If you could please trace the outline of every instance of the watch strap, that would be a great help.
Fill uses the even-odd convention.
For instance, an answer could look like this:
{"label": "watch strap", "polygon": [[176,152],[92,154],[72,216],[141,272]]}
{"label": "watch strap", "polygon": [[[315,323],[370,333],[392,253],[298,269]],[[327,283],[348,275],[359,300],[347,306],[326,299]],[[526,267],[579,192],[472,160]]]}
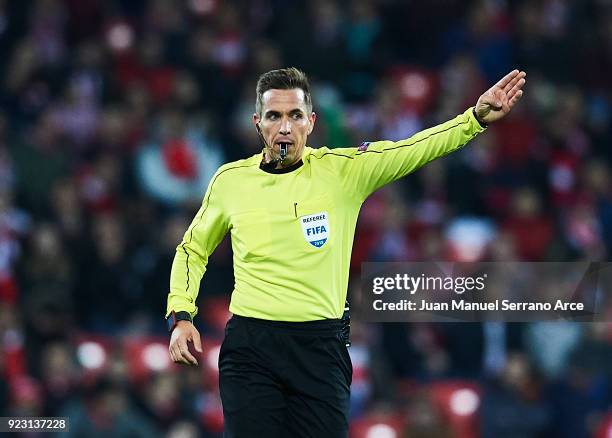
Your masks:
{"label": "watch strap", "polygon": [[183,311],[175,312],[174,309],[166,319],[168,330],[170,334],[176,326],[178,322],[183,320],[193,322],[190,312]]}

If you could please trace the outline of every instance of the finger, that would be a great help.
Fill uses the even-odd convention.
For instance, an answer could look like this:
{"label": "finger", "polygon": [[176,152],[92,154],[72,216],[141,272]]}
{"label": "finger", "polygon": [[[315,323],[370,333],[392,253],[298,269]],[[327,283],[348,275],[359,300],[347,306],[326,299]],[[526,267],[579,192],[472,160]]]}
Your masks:
{"label": "finger", "polygon": [[509,99],[510,99],[520,90],[521,90],[525,83],[526,82],[524,78],[521,78],[520,80],[516,82],[516,83],[510,90],[507,94]]}
{"label": "finger", "polygon": [[523,93],[523,91],[522,90],[518,90],[510,100],[509,102],[509,106],[512,107],[515,105],[518,100],[522,97]]}
{"label": "finger", "polygon": [[181,358],[177,363],[191,366],[192,364],[186,359]]}
{"label": "finger", "polygon": [[521,80],[524,80],[525,75],[526,76],[525,72],[521,72],[513,78],[512,79],[504,88],[503,90],[506,94],[507,93]]}
{"label": "finger", "polygon": [[197,360],[193,357],[186,346],[180,348],[180,357],[183,363],[196,365],[198,364]]}
{"label": "finger", "polygon": [[179,348],[176,345],[173,350],[173,361],[178,364],[189,364],[186,359],[183,358]]}
{"label": "finger", "polygon": [[201,339],[199,333],[195,332],[192,339],[196,350],[197,351],[200,353],[202,353],[202,348]]}
{"label": "finger", "polygon": [[188,349],[187,343],[185,339],[180,339],[178,342],[180,351],[182,358],[186,360],[190,363],[196,365],[198,364],[197,360],[191,354]]}
{"label": "finger", "polygon": [[519,74],[519,70],[513,70],[513,71],[509,73],[500,80],[495,86],[496,87],[500,87],[498,88],[504,89],[507,84],[517,75]]}
{"label": "finger", "polygon": [[173,346],[171,350],[171,352],[172,358],[174,363],[179,363],[181,362],[180,353],[177,346]]}

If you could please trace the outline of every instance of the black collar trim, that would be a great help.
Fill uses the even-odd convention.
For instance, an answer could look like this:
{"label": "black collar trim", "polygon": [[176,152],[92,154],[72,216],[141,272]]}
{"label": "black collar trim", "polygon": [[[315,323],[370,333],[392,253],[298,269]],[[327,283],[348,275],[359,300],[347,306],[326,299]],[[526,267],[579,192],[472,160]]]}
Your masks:
{"label": "black collar trim", "polygon": [[282,174],[291,172],[297,169],[303,165],[303,161],[301,159],[295,163],[288,167],[276,169],[275,167],[276,163],[264,163],[263,160],[260,164],[260,169],[268,173],[275,174]]}

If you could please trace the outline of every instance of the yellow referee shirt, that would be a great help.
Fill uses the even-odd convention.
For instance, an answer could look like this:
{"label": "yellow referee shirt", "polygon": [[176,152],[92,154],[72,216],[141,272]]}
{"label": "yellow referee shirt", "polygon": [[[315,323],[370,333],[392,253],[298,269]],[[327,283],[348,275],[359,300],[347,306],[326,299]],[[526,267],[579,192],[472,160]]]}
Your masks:
{"label": "yellow referee shirt", "polygon": [[243,316],[282,321],[307,321],[342,317],[347,290],[350,257],[357,218],[362,203],[375,190],[414,171],[429,162],[462,147],[484,129],[475,118],[471,108],[452,120],[420,132],[400,142],[382,141],[365,144],[358,148],[304,148],[301,166],[284,173],[270,173],[260,168],[262,154],[223,165],[212,178],[200,208],[178,248],[172,266],[167,311],[187,311],[194,315],[198,312],[195,303],[208,258],[227,232],[231,233],[235,282],[230,307],[231,312]]}

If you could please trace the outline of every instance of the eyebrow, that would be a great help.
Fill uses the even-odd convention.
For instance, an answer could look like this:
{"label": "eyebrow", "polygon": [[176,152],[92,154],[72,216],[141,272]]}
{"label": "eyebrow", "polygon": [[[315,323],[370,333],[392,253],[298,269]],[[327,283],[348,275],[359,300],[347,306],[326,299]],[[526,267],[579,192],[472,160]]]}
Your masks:
{"label": "eyebrow", "polygon": [[[274,110],[267,110],[264,114],[266,117],[272,115],[280,115],[281,113],[280,111]],[[298,108],[296,108],[289,111],[289,115],[293,115],[298,113],[303,114],[305,112]]]}

